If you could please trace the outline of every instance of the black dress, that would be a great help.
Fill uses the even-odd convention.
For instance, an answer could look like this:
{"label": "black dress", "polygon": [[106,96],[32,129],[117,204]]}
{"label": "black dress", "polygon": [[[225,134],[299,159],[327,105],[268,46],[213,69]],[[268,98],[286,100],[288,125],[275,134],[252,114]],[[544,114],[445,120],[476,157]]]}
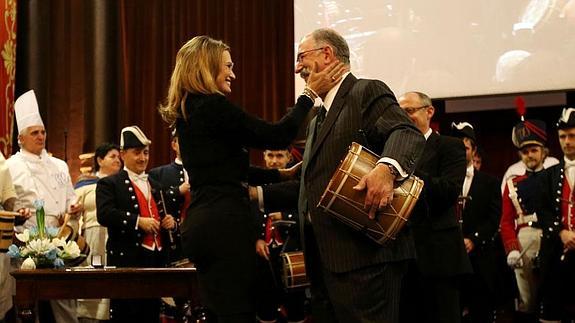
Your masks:
{"label": "black dress", "polygon": [[249,314],[255,311],[254,281],[256,264],[255,244],[257,233],[250,211],[247,185],[249,170],[249,160],[248,147],[267,149],[283,149],[295,138],[300,125],[313,105],[313,101],[304,96],[300,96],[295,107],[277,123],[273,124],[249,115],[220,95],[189,95],[185,103],[186,119],[180,117],[176,123],[183,163],[189,174],[192,193],[192,201],[186,218],[182,226],[182,244],[184,254],[196,264],[201,298],[203,303],[220,317],[229,317],[238,314]]}

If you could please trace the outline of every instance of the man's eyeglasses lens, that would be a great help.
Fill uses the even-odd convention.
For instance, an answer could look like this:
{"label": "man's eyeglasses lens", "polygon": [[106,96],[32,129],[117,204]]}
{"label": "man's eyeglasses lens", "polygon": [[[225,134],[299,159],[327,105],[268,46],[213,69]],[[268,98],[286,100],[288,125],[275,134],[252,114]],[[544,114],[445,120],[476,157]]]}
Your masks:
{"label": "man's eyeglasses lens", "polygon": [[318,48],[312,49],[305,51],[303,51],[297,54],[296,62],[299,63],[301,63],[305,55],[306,54],[310,52],[321,50],[322,50],[326,47],[322,47]]}
{"label": "man's eyeglasses lens", "polygon": [[422,106],[420,107],[407,107],[403,109],[409,114],[412,114],[422,109],[428,107],[426,106]]}

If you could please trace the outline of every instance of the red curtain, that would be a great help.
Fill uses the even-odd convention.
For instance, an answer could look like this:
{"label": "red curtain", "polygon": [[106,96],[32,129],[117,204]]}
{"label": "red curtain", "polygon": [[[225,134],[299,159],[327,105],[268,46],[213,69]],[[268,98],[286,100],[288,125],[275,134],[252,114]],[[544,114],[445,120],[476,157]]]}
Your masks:
{"label": "red curtain", "polygon": [[5,156],[9,156],[11,152],[12,136],[13,128],[15,76],[16,60],[16,15],[17,9],[16,4],[16,0],[6,0],[0,3],[0,12],[3,18],[4,23],[0,29],[0,40],[2,61],[3,63],[0,69],[0,89],[2,89],[1,103],[0,124],[0,150]]}
{"label": "red curtain", "polygon": [[231,46],[237,79],[232,86],[233,92],[230,99],[250,112],[268,120],[278,120],[294,102],[293,2],[284,0],[250,0],[240,1],[218,0],[124,0],[118,1],[96,0],[77,1],[59,0],[19,0],[18,69],[16,93],[20,94],[31,88],[35,89],[48,134],[47,149],[57,157],[67,159],[74,177],[79,171],[79,154],[91,151],[103,141],[118,142],[121,127],[134,124],[140,126],[152,141],[150,167],[169,162],[171,155],[168,130],[156,111],[156,107],[165,97],[177,50],[189,39],[197,35],[205,34],[224,41]]}

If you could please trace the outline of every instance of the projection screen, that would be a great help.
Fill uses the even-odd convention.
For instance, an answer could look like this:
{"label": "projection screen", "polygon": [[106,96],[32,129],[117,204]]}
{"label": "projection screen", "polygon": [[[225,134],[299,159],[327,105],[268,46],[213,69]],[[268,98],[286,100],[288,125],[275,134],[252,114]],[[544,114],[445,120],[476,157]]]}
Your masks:
{"label": "projection screen", "polygon": [[[300,39],[308,33],[320,27],[329,27],[338,31],[347,39],[351,52],[352,72],[359,77],[382,79],[398,95],[408,90],[417,90],[427,93],[434,98],[446,98],[575,89],[575,0],[491,0],[473,1],[451,0],[340,0],[329,1],[309,0],[295,0],[295,53]],[[296,92],[300,92],[304,84],[300,78],[296,76]]]}

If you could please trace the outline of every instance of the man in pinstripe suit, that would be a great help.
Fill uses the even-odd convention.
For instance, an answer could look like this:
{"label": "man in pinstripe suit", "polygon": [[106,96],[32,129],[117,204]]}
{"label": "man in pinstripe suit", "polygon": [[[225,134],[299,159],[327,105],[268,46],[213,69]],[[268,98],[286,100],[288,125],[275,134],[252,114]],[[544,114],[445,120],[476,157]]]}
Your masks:
{"label": "man in pinstripe suit", "polygon": [[[411,236],[406,232],[400,233],[396,240],[380,246],[336,220],[316,206],[332,175],[352,142],[356,141],[381,154],[381,160],[375,168],[361,180],[356,189],[368,191],[365,205],[370,217],[392,200],[394,180],[402,179],[412,173],[425,142],[424,137],[400,108],[391,90],[382,81],[357,79],[351,73],[346,73],[340,82],[322,98],[326,112],[321,113],[310,123],[302,170],[299,199],[299,209],[304,239],[307,269],[312,285],[312,313],[314,322],[397,322],[398,318],[400,287],[407,260],[413,258],[415,253]],[[349,65],[349,48],[341,35],[331,29],[319,29],[304,37],[300,43],[297,58],[296,73],[306,80],[312,68],[320,71],[336,59]]]}

